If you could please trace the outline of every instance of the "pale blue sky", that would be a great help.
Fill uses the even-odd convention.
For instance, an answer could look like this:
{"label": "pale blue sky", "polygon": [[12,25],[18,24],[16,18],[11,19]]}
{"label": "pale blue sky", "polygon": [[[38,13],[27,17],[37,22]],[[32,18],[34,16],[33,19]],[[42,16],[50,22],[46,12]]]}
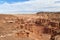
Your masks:
{"label": "pale blue sky", "polygon": [[44,11],[51,12],[60,12],[60,0],[0,0],[0,13],[24,13],[37,12],[43,11],[46,12]]}
{"label": "pale blue sky", "polygon": [[11,3],[22,2],[28,1],[30,0],[0,0],[0,4],[6,3],[4,2]]}

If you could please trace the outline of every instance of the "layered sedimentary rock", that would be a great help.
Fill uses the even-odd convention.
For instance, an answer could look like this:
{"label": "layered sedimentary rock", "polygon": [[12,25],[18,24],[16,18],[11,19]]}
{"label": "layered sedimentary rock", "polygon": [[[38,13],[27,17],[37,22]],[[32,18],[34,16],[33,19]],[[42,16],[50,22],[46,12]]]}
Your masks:
{"label": "layered sedimentary rock", "polygon": [[[58,40],[60,39],[56,37],[59,37],[60,33],[60,15],[59,17],[60,13],[59,15],[60,12],[56,13],[55,11],[55,13],[51,12],[39,12],[36,14],[29,14],[25,15],[27,14],[19,15],[7,15],[1,14],[0,17],[0,39],[3,40],[5,39],[3,38],[8,39],[9,36],[10,39],[9,40],[11,39],[11,40],[53,40],[58,39]],[[23,38],[25,39],[20,39]],[[10,38],[14,38],[12,39]],[[53,39],[53,37],[54,37],[54,38]]]}

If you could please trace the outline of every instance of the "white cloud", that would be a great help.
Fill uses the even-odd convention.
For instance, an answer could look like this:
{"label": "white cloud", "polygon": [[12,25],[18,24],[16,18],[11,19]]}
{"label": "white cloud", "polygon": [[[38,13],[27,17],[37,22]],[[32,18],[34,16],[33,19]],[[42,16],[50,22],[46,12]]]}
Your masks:
{"label": "white cloud", "polygon": [[24,3],[20,2],[11,4],[6,3],[2,4],[0,4],[0,13],[15,13],[26,12],[24,13],[31,11],[29,12],[40,11],[60,11],[60,4],[56,4],[55,1],[57,0],[29,0],[31,1],[22,2]]}

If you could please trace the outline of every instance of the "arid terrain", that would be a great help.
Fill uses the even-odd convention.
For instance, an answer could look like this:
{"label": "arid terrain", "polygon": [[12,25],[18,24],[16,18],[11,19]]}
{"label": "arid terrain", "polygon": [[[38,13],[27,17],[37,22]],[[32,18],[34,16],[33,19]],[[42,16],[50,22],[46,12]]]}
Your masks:
{"label": "arid terrain", "polygon": [[0,40],[60,40],[60,12],[39,12],[35,14],[18,14],[20,15],[16,14],[17,15],[13,14],[15,15],[9,14],[11,15],[5,14],[0,14]]}

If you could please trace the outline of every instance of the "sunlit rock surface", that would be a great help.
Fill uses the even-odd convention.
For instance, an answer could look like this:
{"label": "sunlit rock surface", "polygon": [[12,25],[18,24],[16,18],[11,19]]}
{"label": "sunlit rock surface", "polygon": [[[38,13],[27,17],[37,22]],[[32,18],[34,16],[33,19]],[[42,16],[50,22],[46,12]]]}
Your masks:
{"label": "sunlit rock surface", "polygon": [[7,15],[3,14],[0,14],[0,40],[52,40],[53,39],[52,36],[54,37],[54,40],[57,40],[55,39],[60,40],[60,12],[54,12],[56,13],[50,12],[39,12],[35,14],[25,14],[21,15],[23,14],[17,15],[19,14],[13,15],[9,15],[5,14]]}

